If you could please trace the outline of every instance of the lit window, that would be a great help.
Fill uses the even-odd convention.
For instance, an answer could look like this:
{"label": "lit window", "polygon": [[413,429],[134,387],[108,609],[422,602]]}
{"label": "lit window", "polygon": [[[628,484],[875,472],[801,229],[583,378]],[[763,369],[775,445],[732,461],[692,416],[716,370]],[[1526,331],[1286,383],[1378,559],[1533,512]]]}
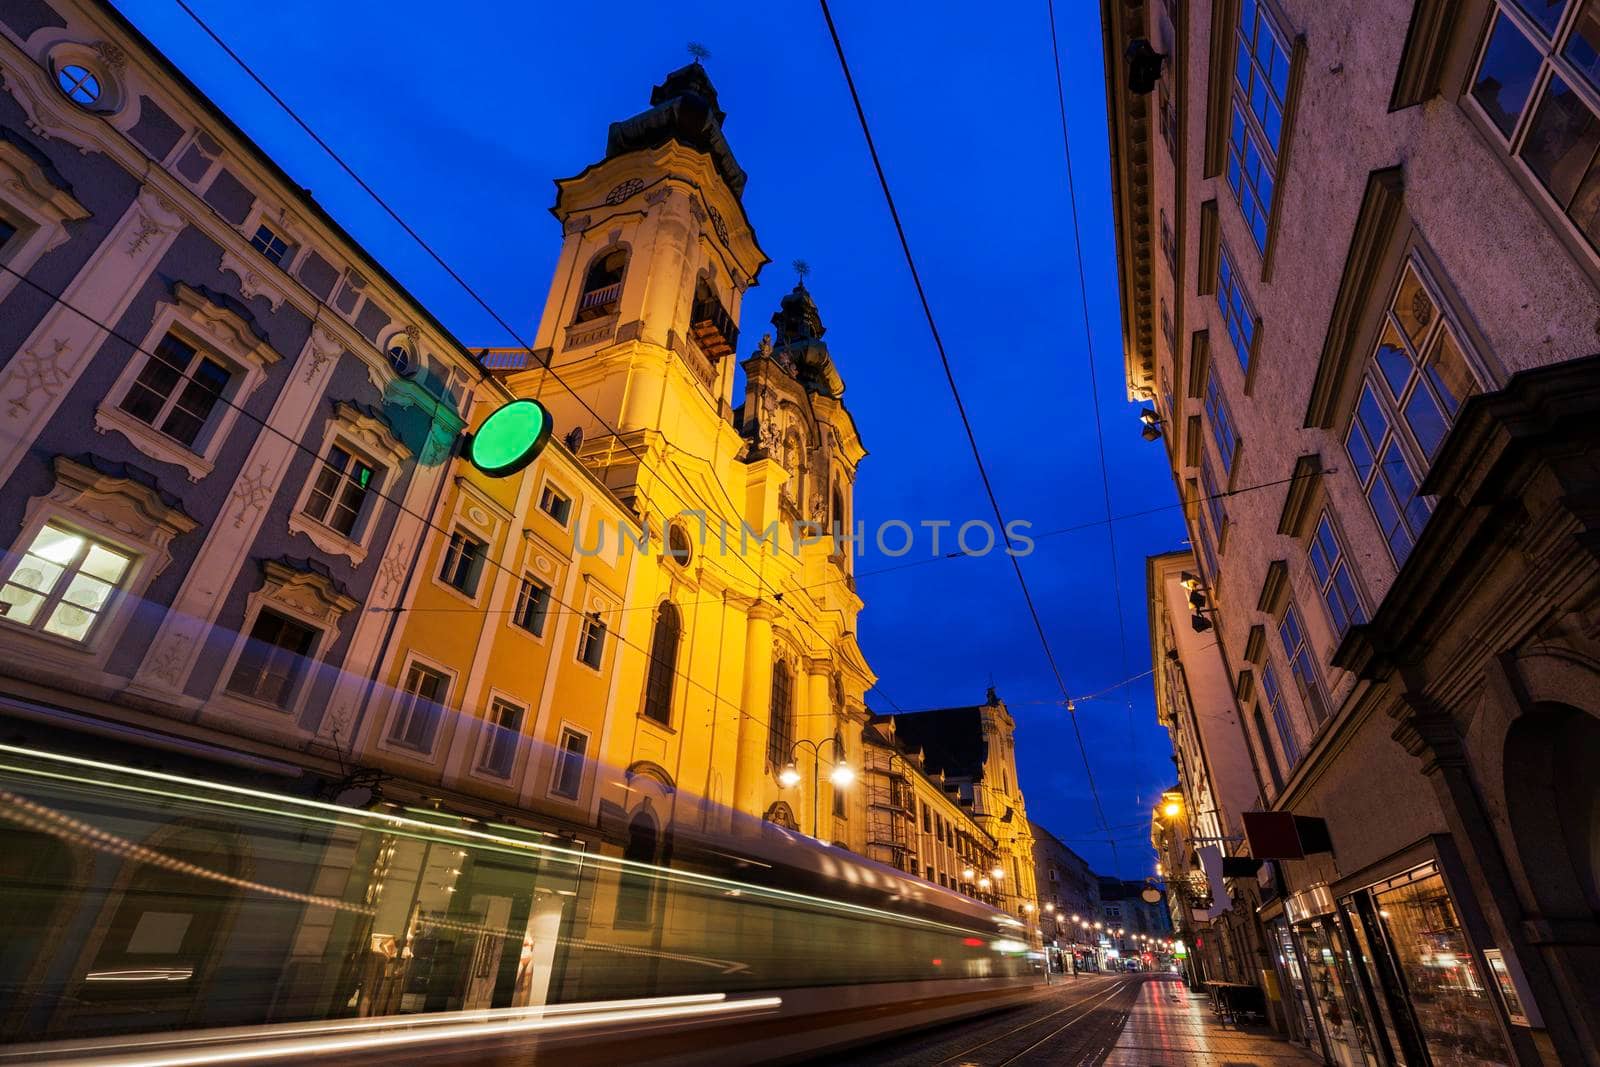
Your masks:
{"label": "lit window", "polygon": [[94,104],[102,95],[102,88],[99,80],[93,72],[78,64],[66,64],[57,71],[57,84],[62,93],[75,103],[86,107]]}
{"label": "lit window", "polygon": [[1285,41],[1258,0],[1242,0],[1236,36],[1237,52],[1234,73],[1227,179],[1260,251],[1265,249],[1282,134],[1289,75],[1289,51]]}
{"label": "lit window", "polygon": [[371,465],[335,444],[329,449],[305,506],[304,513],[349,538],[354,535],[368,500],[375,490],[375,470]]}
{"label": "lit window", "polygon": [[1298,762],[1300,755],[1298,745],[1294,735],[1284,695],[1270,664],[1263,667],[1261,678],[1261,687],[1278,734],[1287,765],[1291,767]]}
{"label": "lit window", "polygon": [[1430,502],[1416,494],[1420,482],[1465,397],[1477,389],[1461,347],[1413,264],[1408,263],[1385,315],[1374,357],[1345,441],[1355,471],[1397,564],[1403,563],[1431,513]]}
{"label": "lit window", "polygon": [[1480,55],[1470,95],[1504,139],[1508,152],[1520,161],[1593,247],[1600,249],[1600,168],[1595,158],[1600,137],[1600,5],[1547,2],[1500,3]]}
{"label": "lit window", "polygon": [[1342,544],[1328,514],[1324,512],[1320,518],[1309,551],[1310,563],[1336,634],[1342,636],[1352,624],[1366,621],[1346,559]]}
{"label": "lit window", "polygon": [[168,333],[149,357],[119,405],[123,411],[188,447],[195,446],[232,377],[227,367]]}
{"label": "lit window", "polygon": [[226,686],[228,692],[285,709],[291,704],[309,656],[320,634],[319,630],[264,608],[259,613]]}
{"label": "lit window", "polygon": [[291,245],[268,226],[263,224],[259,226],[257,232],[251,240],[251,246],[276,265],[284,266],[286,261],[290,257]]}
{"label": "lit window", "polygon": [[1290,603],[1280,624],[1280,636],[1293,679],[1314,724],[1321,724],[1328,716],[1327,702],[1303,626],[1296,608]]}
{"label": "lit window", "polygon": [[486,556],[487,544],[458,529],[451,536],[440,572],[440,580],[471,598],[476,594]]}
{"label": "lit window", "polygon": [[1208,375],[1205,402],[1206,415],[1225,473],[1231,474],[1232,465],[1238,442],[1233,426],[1230,412],[1213,365]]}
{"label": "lit window", "polygon": [[90,537],[47,523],[35,536],[0,589],[0,618],[80,643],[86,641],[97,622],[106,611],[120,582],[127,574],[133,558]]}
{"label": "lit window", "polygon": [[539,508],[563,527],[567,524],[571,510],[572,499],[547,483],[541,490]]}
{"label": "lit window", "polygon": [[600,669],[602,663],[607,632],[607,627],[596,612],[586,617],[580,636],[577,655],[579,661],[596,670]]}
{"label": "lit window", "polygon": [[588,739],[586,735],[570,727],[564,727],[558,748],[556,762],[552,775],[551,794],[573,800],[578,799],[581,789]]}
{"label": "lit window", "polygon": [[526,574],[521,581],[512,620],[515,625],[536,636],[542,636],[548,615],[552,594],[549,586]]}
{"label": "lit window", "polygon": [[1256,324],[1255,311],[1243,289],[1241,281],[1227,250],[1223,248],[1220,255],[1217,291],[1217,299],[1225,327],[1231,339],[1241,366],[1247,373],[1253,353]]}
{"label": "lit window", "polygon": [[486,719],[485,736],[478,764],[478,770],[502,779],[509,778],[512,772],[525,712],[525,708],[497,696],[492,701]]}
{"label": "lit window", "polygon": [[444,703],[449,683],[447,675],[414,663],[409,670],[395,712],[389,735],[389,741],[422,751],[431,751],[444,711]]}

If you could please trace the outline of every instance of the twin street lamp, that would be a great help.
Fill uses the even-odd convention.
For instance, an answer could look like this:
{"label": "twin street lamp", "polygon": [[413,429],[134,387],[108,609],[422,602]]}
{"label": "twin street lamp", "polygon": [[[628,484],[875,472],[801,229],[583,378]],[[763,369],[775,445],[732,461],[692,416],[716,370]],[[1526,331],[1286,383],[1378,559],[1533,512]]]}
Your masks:
{"label": "twin street lamp", "polygon": [[836,789],[846,789],[855,781],[856,773],[847,762],[843,745],[835,738],[826,738],[820,742],[804,738],[791,745],[790,760],[778,773],[778,782],[784,788],[792,788],[800,783],[802,778],[797,766],[798,753],[803,746],[810,746],[813,753],[813,812],[812,835],[820,839],[819,824],[819,805],[820,789],[814,784],[820,781],[820,750],[823,745],[832,746],[834,764],[828,777]]}

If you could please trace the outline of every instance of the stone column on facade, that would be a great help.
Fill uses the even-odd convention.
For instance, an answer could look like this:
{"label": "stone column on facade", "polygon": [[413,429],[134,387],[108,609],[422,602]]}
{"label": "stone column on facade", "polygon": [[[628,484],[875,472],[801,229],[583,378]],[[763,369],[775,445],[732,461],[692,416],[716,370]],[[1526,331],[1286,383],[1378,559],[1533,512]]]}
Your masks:
{"label": "stone column on facade", "polygon": [[735,776],[734,805],[736,810],[758,816],[762,814],[762,782],[766,775],[765,757],[769,728],[773,659],[773,621],[777,615],[776,608],[759,600],[749,608],[747,615],[744,682],[740,701],[742,713],[738,728],[738,750]]}
{"label": "stone column on facade", "polygon": [[146,186],[22,344],[0,372],[0,484],[7,482],[110,333],[106,324],[118,322],[185,225],[177,206],[150,186]]}
{"label": "stone column on facade", "polygon": [[[831,707],[830,686],[830,661],[825,658],[811,658],[807,664],[807,683],[803,705],[798,710],[801,726],[796,735],[809,738],[818,745],[821,756],[811,787],[815,817],[812,832],[818,839],[832,840],[833,787],[829,774],[832,764],[846,754],[834,750],[831,740],[834,729],[833,717],[828,713]],[[831,826],[827,835],[820,830],[823,825]],[[864,785],[865,779],[858,776],[858,783]]]}
{"label": "stone column on facade", "polygon": [[655,224],[655,231],[648,248],[634,249],[634,257],[648,257],[647,285],[641,317],[644,322],[644,338],[651,343],[668,346],[668,332],[686,325],[677,321],[678,309],[682,295],[684,271],[688,261],[692,227],[690,194],[669,185],[645,197],[650,206],[649,217]]}

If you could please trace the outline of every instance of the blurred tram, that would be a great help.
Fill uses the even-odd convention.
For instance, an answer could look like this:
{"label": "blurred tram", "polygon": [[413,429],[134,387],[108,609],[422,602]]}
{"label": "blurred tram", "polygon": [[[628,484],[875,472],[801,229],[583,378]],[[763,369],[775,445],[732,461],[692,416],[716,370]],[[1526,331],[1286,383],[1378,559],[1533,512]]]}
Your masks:
{"label": "blurred tram", "polygon": [[[669,822],[671,841],[627,839],[620,856],[598,855],[575,840],[515,825],[397,806],[366,810],[159,772],[0,745],[0,1064],[86,1060],[103,1063],[526,1061],[541,1049],[558,1049],[563,1063],[754,1062],[790,1059],[1011,1003],[1045,980],[1041,959],[1018,920],[971,899],[776,825],[687,802]],[[669,857],[661,864],[631,861],[628,854]]]}

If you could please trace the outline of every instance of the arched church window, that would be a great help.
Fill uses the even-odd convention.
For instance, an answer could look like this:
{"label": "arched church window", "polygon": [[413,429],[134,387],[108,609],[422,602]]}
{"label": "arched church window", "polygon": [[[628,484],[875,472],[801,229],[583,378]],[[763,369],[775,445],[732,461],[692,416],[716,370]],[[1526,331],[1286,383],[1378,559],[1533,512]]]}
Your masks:
{"label": "arched church window", "polygon": [[601,254],[594,259],[586,273],[578,301],[575,321],[583,321],[607,316],[618,312],[621,288],[628,260],[628,253],[626,249],[617,248]]}
{"label": "arched church window", "polygon": [[665,725],[670,724],[673,686],[676,659],[681,632],[681,618],[677,608],[671,602],[664,602],[658,610],[652,640],[643,711],[645,717]]}
{"label": "arched church window", "polygon": [[848,529],[848,521],[845,511],[844,495],[836,483],[832,491],[831,510],[831,522],[841,530]]}
{"label": "arched church window", "polygon": [[649,921],[655,881],[653,872],[640,869],[632,864],[653,864],[656,859],[658,833],[654,819],[642,810],[631,820],[623,856],[631,864],[624,867],[621,875],[614,917],[615,923],[639,925]]}
{"label": "arched church window", "polygon": [[792,692],[793,682],[790,670],[786,663],[779,661],[773,668],[771,692],[768,761],[774,769],[783,767],[790,761],[794,738],[794,713]]}

